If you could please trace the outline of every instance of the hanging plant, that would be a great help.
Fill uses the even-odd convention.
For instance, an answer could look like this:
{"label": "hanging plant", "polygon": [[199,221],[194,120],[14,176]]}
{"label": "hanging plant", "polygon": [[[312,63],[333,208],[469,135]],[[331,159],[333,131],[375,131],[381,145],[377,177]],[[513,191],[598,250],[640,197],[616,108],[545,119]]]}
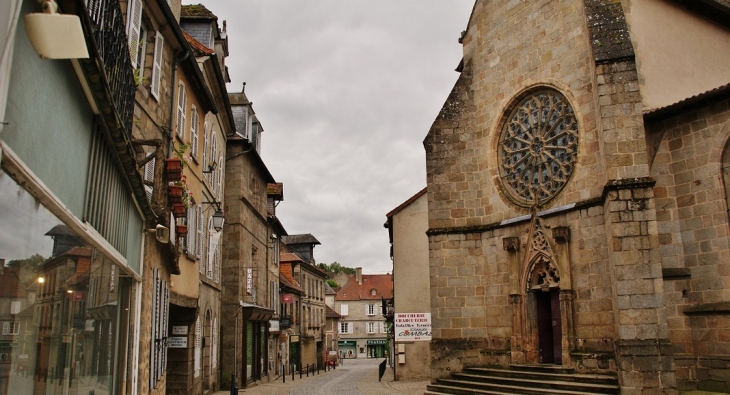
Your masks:
{"label": "hanging plant", "polygon": [[191,195],[190,191],[186,182],[186,176],[183,175],[179,181],[176,181],[169,184],[169,193],[170,203],[174,205],[177,204],[182,204],[186,210],[191,207],[192,202]]}
{"label": "hanging plant", "polygon": [[180,218],[185,217],[187,213],[187,209],[183,203],[179,203],[177,204],[173,204],[172,210],[173,214],[176,218]]}

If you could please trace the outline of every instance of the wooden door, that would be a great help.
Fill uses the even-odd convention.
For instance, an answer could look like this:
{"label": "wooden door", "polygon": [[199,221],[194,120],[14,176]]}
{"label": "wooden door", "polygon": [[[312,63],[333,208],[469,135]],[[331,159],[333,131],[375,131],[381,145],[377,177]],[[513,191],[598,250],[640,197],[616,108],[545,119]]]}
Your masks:
{"label": "wooden door", "polygon": [[559,289],[552,289],[546,293],[540,290],[535,291],[537,315],[538,341],[540,363],[551,364],[562,364],[562,330],[559,293]]}

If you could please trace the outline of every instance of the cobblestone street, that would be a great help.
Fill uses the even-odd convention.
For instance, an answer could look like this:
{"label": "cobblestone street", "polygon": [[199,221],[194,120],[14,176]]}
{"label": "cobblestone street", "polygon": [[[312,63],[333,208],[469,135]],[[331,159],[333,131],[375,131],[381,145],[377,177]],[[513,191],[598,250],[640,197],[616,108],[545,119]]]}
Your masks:
{"label": "cobblestone street", "polygon": [[[291,376],[287,377],[286,383],[282,383],[281,379],[274,382],[239,390],[239,394],[250,394],[264,395],[295,394],[368,395],[407,394],[424,394],[428,380],[416,381],[394,381],[393,370],[388,366],[381,382],[378,381],[378,365],[383,359],[361,359],[359,360],[346,360],[344,364],[335,370],[302,377],[296,376],[295,380],[291,381]],[[228,395],[230,391],[220,391],[215,395]]]}

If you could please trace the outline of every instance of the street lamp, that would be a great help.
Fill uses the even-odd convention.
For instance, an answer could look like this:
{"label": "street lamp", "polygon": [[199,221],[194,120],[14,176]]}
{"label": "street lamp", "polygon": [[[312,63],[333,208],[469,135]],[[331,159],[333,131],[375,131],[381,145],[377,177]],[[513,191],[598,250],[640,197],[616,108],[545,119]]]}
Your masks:
{"label": "street lamp", "polygon": [[219,207],[215,213],[214,213],[212,217],[213,223],[213,227],[216,231],[220,231],[222,228],[225,220],[224,215],[221,209]]}

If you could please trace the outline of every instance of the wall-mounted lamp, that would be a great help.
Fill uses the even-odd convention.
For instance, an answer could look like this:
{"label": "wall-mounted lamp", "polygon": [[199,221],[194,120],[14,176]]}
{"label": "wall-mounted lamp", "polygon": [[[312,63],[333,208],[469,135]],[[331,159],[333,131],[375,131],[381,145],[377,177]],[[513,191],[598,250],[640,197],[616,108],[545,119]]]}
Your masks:
{"label": "wall-mounted lamp", "polygon": [[39,278],[37,279],[38,283],[43,284],[45,282],[45,278],[43,276],[39,276],[41,277],[37,277]]}
{"label": "wall-mounted lamp", "polygon": [[213,227],[216,231],[220,231],[222,229],[225,220],[223,211],[220,207],[220,202],[215,201],[211,202],[202,202],[201,204],[216,204],[216,211],[212,217]]}
{"label": "wall-mounted lamp", "polygon": [[216,170],[217,164],[216,162],[212,162],[212,163],[208,165],[208,170],[203,170],[202,173],[206,174],[211,173]]}
{"label": "wall-mounted lamp", "polygon": [[43,13],[31,13],[24,17],[27,34],[33,47],[40,57],[46,59],[60,59],[89,58],[88,50],[79,16],[58,13],[58,4],[53,0],[42,0]]}

